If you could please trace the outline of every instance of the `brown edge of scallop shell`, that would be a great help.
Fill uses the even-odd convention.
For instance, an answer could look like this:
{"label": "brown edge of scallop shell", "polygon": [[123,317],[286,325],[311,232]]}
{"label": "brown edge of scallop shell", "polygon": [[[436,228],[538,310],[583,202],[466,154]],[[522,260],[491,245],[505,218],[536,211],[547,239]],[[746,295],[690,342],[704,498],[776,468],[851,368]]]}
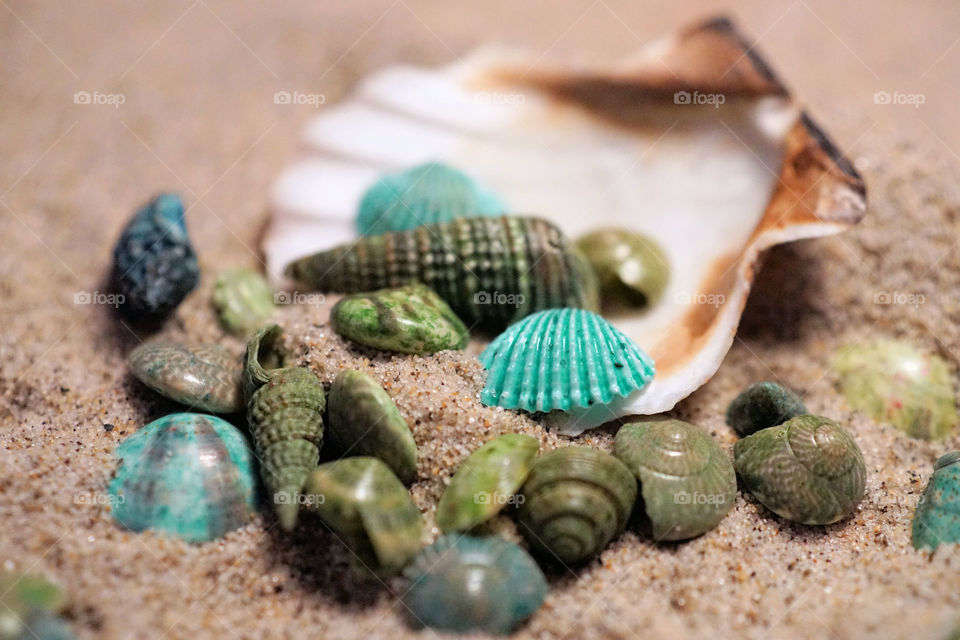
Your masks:
{"label": "brown edge of scallop shell", "polygon": [[[672,374],[686,366],[722,325],[721,318],[736,313],[727,341],[732,343],[749,290],[767,248],[783,242],[834,234],[860,221],[866,211],[866,190],[864,181],[847,158],[805,111],[800,110],[799,117],[785,137],[785,148],[776,188],[758,225],[740,252],[719,260],[701,286],[699,293],[724,295],[726,304],[692,304],[676,328],[650,350],[660,376]],[[510,72],[498,74],[499,80],[515,84],[532,86],[563,101],[576,103],[601,117],[612,118],[623,124],[639,124],[630,114],[640,109],[655,110],[672,107],[676,91],[721,93],[733,100],[774,96],[792,100],[789,92],[753,46],[746,41],[729,18],[720,16],[681,31],[667,40],[668,45],[656,57],[646,56],[628,60],[611,72],[597,73],[525,72],[521,78]],[[745,283],[744,295],[736,295],[736,286]]]}

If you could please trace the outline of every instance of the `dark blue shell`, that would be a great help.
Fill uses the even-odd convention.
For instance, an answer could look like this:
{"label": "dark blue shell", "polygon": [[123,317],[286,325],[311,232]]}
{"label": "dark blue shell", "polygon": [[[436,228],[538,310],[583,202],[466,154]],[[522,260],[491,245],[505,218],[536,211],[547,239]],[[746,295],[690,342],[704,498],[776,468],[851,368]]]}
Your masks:
{"label": "dark blue shell", "polygon": [[114,249],[113,281],[117,292],[123,296],[119,308],[128,315],[155,317],[165,315],[177,306],[199,281],[199,269],[196,255],[190,242],[185,223],[183,204],[176,194],[160,194],[136,213],[122,233]]}

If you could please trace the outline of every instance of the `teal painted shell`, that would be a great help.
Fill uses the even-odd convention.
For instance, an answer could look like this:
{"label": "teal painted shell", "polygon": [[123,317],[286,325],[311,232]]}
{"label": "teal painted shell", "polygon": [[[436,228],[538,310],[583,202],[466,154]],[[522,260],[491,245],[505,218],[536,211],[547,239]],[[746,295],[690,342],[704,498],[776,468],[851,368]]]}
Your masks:
{"label": "teal painted shell", "polygon": [[676,419],[623,425],[615,436],[615,455],[626,464],[639,481],[643,508],[652,524],[652,535],[655,540],[681,540],[699,536],[716,527],[733,506],[737,491],[736,476],[731,460],[710,436],[691,424]]}
{"label": "teal painted shell", "polygon": [[532,412],[567,411],[574,407],[589,407],[605,405],[645,387],[653,379],[655,371],[652,360],[630,339],[597,314],[583,309],[552,309],[537,313],[511,326],[491,343],[479,357],[480,362],[488,371],[485,385],[480,397],[482,404]]}
{"label": "teal painted shell", "polygon": [[759,431],[736,442],[734,449],[734,466],[747,489],[766,507],[781,517],[808,525],[821,525],[836,522],[852,513],[865,492],[866,468],[861,451],[853,437],[833,421],[820,416],[804,415],[794,418],[781,425]]}
{"label": "teal painted shell", "polygon": [[385,462],[403,483],[408,484],[416,478],[417,448],[411,431],[392,399],[372,377],[357,370],[343,370],[336,377],[329,391],[326,432],[331,448],[341,456],[374,456]]}
{"label": "teal painted shell", "polygon": [[578,239],[576,244],[598,275],[602,307],[605,312],[648,307],[658,303],[669,281],[670,273],[669,263],[665,253],[655,241],[648,237],[626,228],[609,228],[592,232]]}
{"label": "teal painted shell", "polygon": [[307,482],[305,501],[352,551],[359,565],[376,573],[387,574],[401,570],[421,548],[423,525],[420,513],[403,484],[380,459],[369,457],[352,457],[320,465],[312,474]]}
{"label": "teal painted shell", "polygon": [[441,163],[432,162],[418,166],[398,174],[383,176],[365,192],[358,209],[357,224],[359,233],[367,236],[412,229],[425,224],[448,222],[456,218],[503,215],[507,208],[497,195],[457,169]]}
{"label": "teal painted shell", "polygon": [[543,605],[548,589],[544,575],[532,558],[519,546],[497,537],[480,538],[448,533],[420,552],[404,572],[409,584],[403,599],[414,625],[460,633],[479,631],[494,634],[507,634],[532,615]]}
{"label": "teal painted shell", "polygon": [[519,434],[505,434],[486,443],[473,452],[460,466],[440,499],[437,509],[436,523],[442,531],[466,531],[491,518],[508,504],[515,501],[514,496],[523,484],[537,455],[539,443],[535,437]]}
{"label": "teal painted shell", "polygon": [[774,382],[766,381],[753,384],[737,396],[728,407],[726,414],[726,423],[742,437],[749,435],[763,429],[779,425],[794,417],[809,413],[800,397],[792,391]]}
{"label": "teal painted shell", "polygon": [[253,457],[243,436],[235,427],[215,416],[179,412],[151,422],[124,440],[116,450],[120,463],[108,488],[114,505],[111,513],[118,523],[136,532],[151,529],[166,531],[190,542],[207,542],[244,525],[256,509],[256,479]]}
{"label": "teal painted shell", "polygon": [[960,451],[953,451],[942,456],[935,462],[933,474],[916,508],[912,529],[912,540],[914,548],[919,550],[925,547],[935,549],[942,544],[955,544],[960,542]]}
{"label": "teal painted shell", "polygon": [[511,322],[541,310],[556,307],[577,307],[596,309],[598,304],[596,278],[583,256],[569,243],[556,226],[541,219],[505,216],[497,218],[466,218],[365,238],[295,261],[286,267],[285,273],[302,284],[326,292],[363,292],[404,285],[418,281],[433,289],[467,325],[479,324],[488,329],[501,329]]}
{"label": "teal painted shell", "polygon": [[176,194],[160,194],[135,213],[115,245],[112,278],[116,292],[122,296],[119,309],[129,316],[160,317],[174,309],[199,282],[199,269],[196,256],[187,233],[182,202]]}
{"label": "teal painted shell", "polygon": [[444,350],[465,348],[470,338],[469,330],[450,308],[434,291],[419,283],[402,287],[346,296],[331,309],[331,322],[334,329],[339,335],[360,344],[388,351],[426,355]]}
{"label": "teal painted shell", "polygon": [[212,299],[222,325],[229,332],[243,336],[260,327],[263,322],[269,318],[274,309],[274,298],[272,290],[262,274],[247,268],[235,268],[223,271],[218,276],[213,290]]}
{"label": "teal painted shell", "polygon": [[309,475],[318,465],[320,448],[323,438],[323,414],[327,403],[322,383],[309,369],[297,367],[282,367],[283,357],[277,345],[283,329],[276,325],[267,325],[256,332],[248,343],[243,378],[244,393],[247,399],[247,420],[259,460],[261,476],[271,496],[281,527],[290,531],[296,523],[300,505],[300,493]]}
{"label": "teal painted shell", "polygon": [[853,407],[868,414],[875,420],[889,423],[914,438],[933,440],[944,438],[955,430],[958,421],[953,380],[948,363],[938,356],[920,351],[909,343],[886,339],[844,346],[835,354],[831,366],[838,375],[840,390]]}
{"label": "teal painted shell", "polygon": [[152,341],[136,348],[129,354],[128,361],[132,373],[144,384],[161,395],[191,408],[218,413],[233,413],[242,410],[244,405],[241,384],[243,359],[218,345],[187,346],[167,341]]}
{"label": "teal painted shell", "polygon": [[545,557],[569,564],[582,562],[599,553],[616,537],[624,531],[637,495],[636,482],[632,473],[621,461],[611,455],[588,447],[572,446],[550,451],[537,460],[521,490],[518,515],[521,531],[533,547]]}

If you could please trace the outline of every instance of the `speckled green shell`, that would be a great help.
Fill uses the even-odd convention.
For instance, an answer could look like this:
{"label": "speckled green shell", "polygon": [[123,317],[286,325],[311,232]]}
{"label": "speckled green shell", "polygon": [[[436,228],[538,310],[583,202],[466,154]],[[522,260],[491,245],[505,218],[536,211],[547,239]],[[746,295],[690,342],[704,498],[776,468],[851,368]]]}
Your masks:
{"label": "speckled green shell", "polygon": [[413,624],[456,633],[483,632],[493,634],[508,634],[541,607],[549,590],[544,575],[532,558],[519,546],[497,537],[481,538],[448,533],[420,552],[404,572],[409,584],[403,599]]}
{"label": "speckled green shell", "polygon": [[359,233],[367,236],[412,229],[422,225],[451,221],[456,218],[501,215],[506,213],[506,207],[497,195],[457,169],[441,163],[432,162],[417,166],[401,173],[383,176],[365,192],[358,209],[357,224]]}
{"label": "speckled green shell", "polygon": [[337,333],[354,342],[382,350],[414,354],[429,354],[448,349],[463,349],[469,341],[469,330],[450,308],[434,291],[418,282],[407,286],[368,293],[348,295],[339,301],[331,311],[331,323]]}
{"label": "speckled green shell", "polygon": [[919,549],[926,548],[935,549],[942,544],[955,544],[960,542],[960,451],[952,451],[942,456],[935,462],[933,474],[916,508],[912,529],[912,540],[914,548]]}
{"label": "speckled green shell", "polygon": [[191,408],[218,413],[234,413],[242,410],[244,406],[241,383],[243,364],[242,358],[217,345],[187,346],[167,341],[154,341],[140,346],[130,353],[128,361],[132,373],[144,384],[161,395]]}
{"label": "speckled green shell", "polygon": [[521,490],[518,515],[521,531],[533,547],[545,557],[569,564],[585,561],[602,551],[612,540],[623,532],[637,496],[636,480],[628,468],[612,455],[588,447],[572,446],[550,451],[537,460]]}
{"label": "speckled green shell", "polygon": [[525,481],[539,449],[539,442],[535,437],[519,434],[505,434],[494,439],[475,450],[460,466],[440,499],[437,509],[436,523],[442,531],[466,531],[489,519],[514,500],[514,496]]}
{"label": "speckled green shell", "polygon": [[716,527],[733,506],[737,493],[736,476],[731,460],[710,436],[691,424],[676,419],[623,425],[617,433],[614,446],[615,454],[633,473],[639,481],[643,507],[652,525],[652,534],[655,541],[682,540],[698,536]]}
{"label": "speckled green shell", "polygon": [[115,452],[120,462],[108,490],[114,504],[111,513],[117,522],[135,532],[152,529],[165,531],[190,542],[207,542],[247,523],[256,508],[256,479],[253,456],[243,435],[232,425],[214,416],[192,413],[170,414],[146,425],[124,440]]}
{"label": "speckled green shell", "polygon": [[763,429],[779,425],[794,417],[809,413],[800,397],[792,391],[774,382],[765,381],[753,384],[733,399],[726,412],[726,423],[742,437]]}
{"label": "speckled green shell", "polygon": [[164,193],[158,195],[136,212],[122,233],[115,246],[112,279],[117,293],[124,297],[117,308],[128,316],[150,318],[162,317],[174,309],[199,282],[199,269],[196,255],[189,238],[185,222],[183,205],[178,195]]}
{"label": "speckled green shell", "polygon": [[390,397],[372,377],[357,370],[344,370],[337,375],[329,391],[326,433],[331,448],[342,456],[374,456],[385,462],[403,483],[408,484],[416,478],[417,450],[411,430]]}
{"label": "speckled green shell", "polygon": [[578,239],[576,245],[597,273],[602,306],[605,312],[623,309],[635,309],[650,306],[659,301],[669,281],[670,269],[666,254],[655,241],[644,235],[625,228],[611,228],[594,231]]}
{"label": "speckled green shell", "polygon": [[282,528],[289,531],[295,525],[301,501],[299,495],[309,474],[317,467],[323,436],[323,414],[327,403],[322,383],[309,369],[297,367],[282,367],[282,356],[277,345],[283,329],[276,325],[267,325],[256,332],[248,343],[243,383],[246,397],[248,423],[260,463],[261,476],[271,497]]}
{"label": "speckled green shell", "polygon": [[836,352],[831,366],[838,375],[840,390],[851,406],[868,414],[875,420],[889,423],[912,437],[931,440],[943,438],[955,429],[958,419],[954,396],[954,387],[948,364],[940,357],[920,351],[908,343],[885,339],[845,346]]}
{"label": "speckled green shell", "polygon": [[391,573],[401,570],[421,548],[423,525],[420,513],[403,484],[380,459],[369,457],[351,457],[321,465],[310,476],[306,489],[306,501],[352,551],[358,564],[377,573]]}
{"label": "speckled green shell", "polygon": [[259,327],[272,314],[274,307],[273,293],[265,278],[257,272],[246,268],[235,268],[220,272],[214,286],[212,299],[222,325],[226,330],[238,335],[246,335]]}
{"label": "speckled green shell", "polygon": [[532,412],[567,411],[574,407],[588,407],[607,404],[644,387],[652,380],[655,372],[652,360],[629,338],[596,313],[580,309],[553,309],[537,313],[511,326],[491,343],[479,357],[481,364],[489,371],[480,397],[482,404]]}
{"label": "speckled green shell", "polygon": [[819,416],[806,415],[796,417],[781,425],[762,430],[736,442],[734,449],[734,466],[749,491],[766,507],[783,518],[810,525],[821,525],[836,522],[850,514],[862,498],[865,489],[866,469],[861,451],[852,436],[833,421]]}
{"label": "speckled green shell", "polygon": [[495,218],[465,218],[366,238],[298,260],[287,266],[285,273],[297,281],[321,291],[352,293],[399,286],[418,281],[430,287],[470,326],[478,323],[488,329],[501,329],[511,322],[541,310],[556,307],[577,307],[596,309],[598,304],[596,278],[587,262],[554,225],[542,219],[508,216]]}

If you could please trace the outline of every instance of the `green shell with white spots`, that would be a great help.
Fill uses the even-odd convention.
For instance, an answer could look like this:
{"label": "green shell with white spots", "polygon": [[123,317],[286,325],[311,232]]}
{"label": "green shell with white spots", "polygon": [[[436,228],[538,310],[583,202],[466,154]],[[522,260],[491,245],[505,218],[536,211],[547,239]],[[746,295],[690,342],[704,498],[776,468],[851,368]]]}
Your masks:
{"label": "green shell with white spots", "polygon": [[917,550],[926,547],[935,549],[942,544],[955,544],[960,542],[960,451],[953,451],[942,456],[935,462],[933,474],[916,508],[912,528],[912,539],[913,545]]}

